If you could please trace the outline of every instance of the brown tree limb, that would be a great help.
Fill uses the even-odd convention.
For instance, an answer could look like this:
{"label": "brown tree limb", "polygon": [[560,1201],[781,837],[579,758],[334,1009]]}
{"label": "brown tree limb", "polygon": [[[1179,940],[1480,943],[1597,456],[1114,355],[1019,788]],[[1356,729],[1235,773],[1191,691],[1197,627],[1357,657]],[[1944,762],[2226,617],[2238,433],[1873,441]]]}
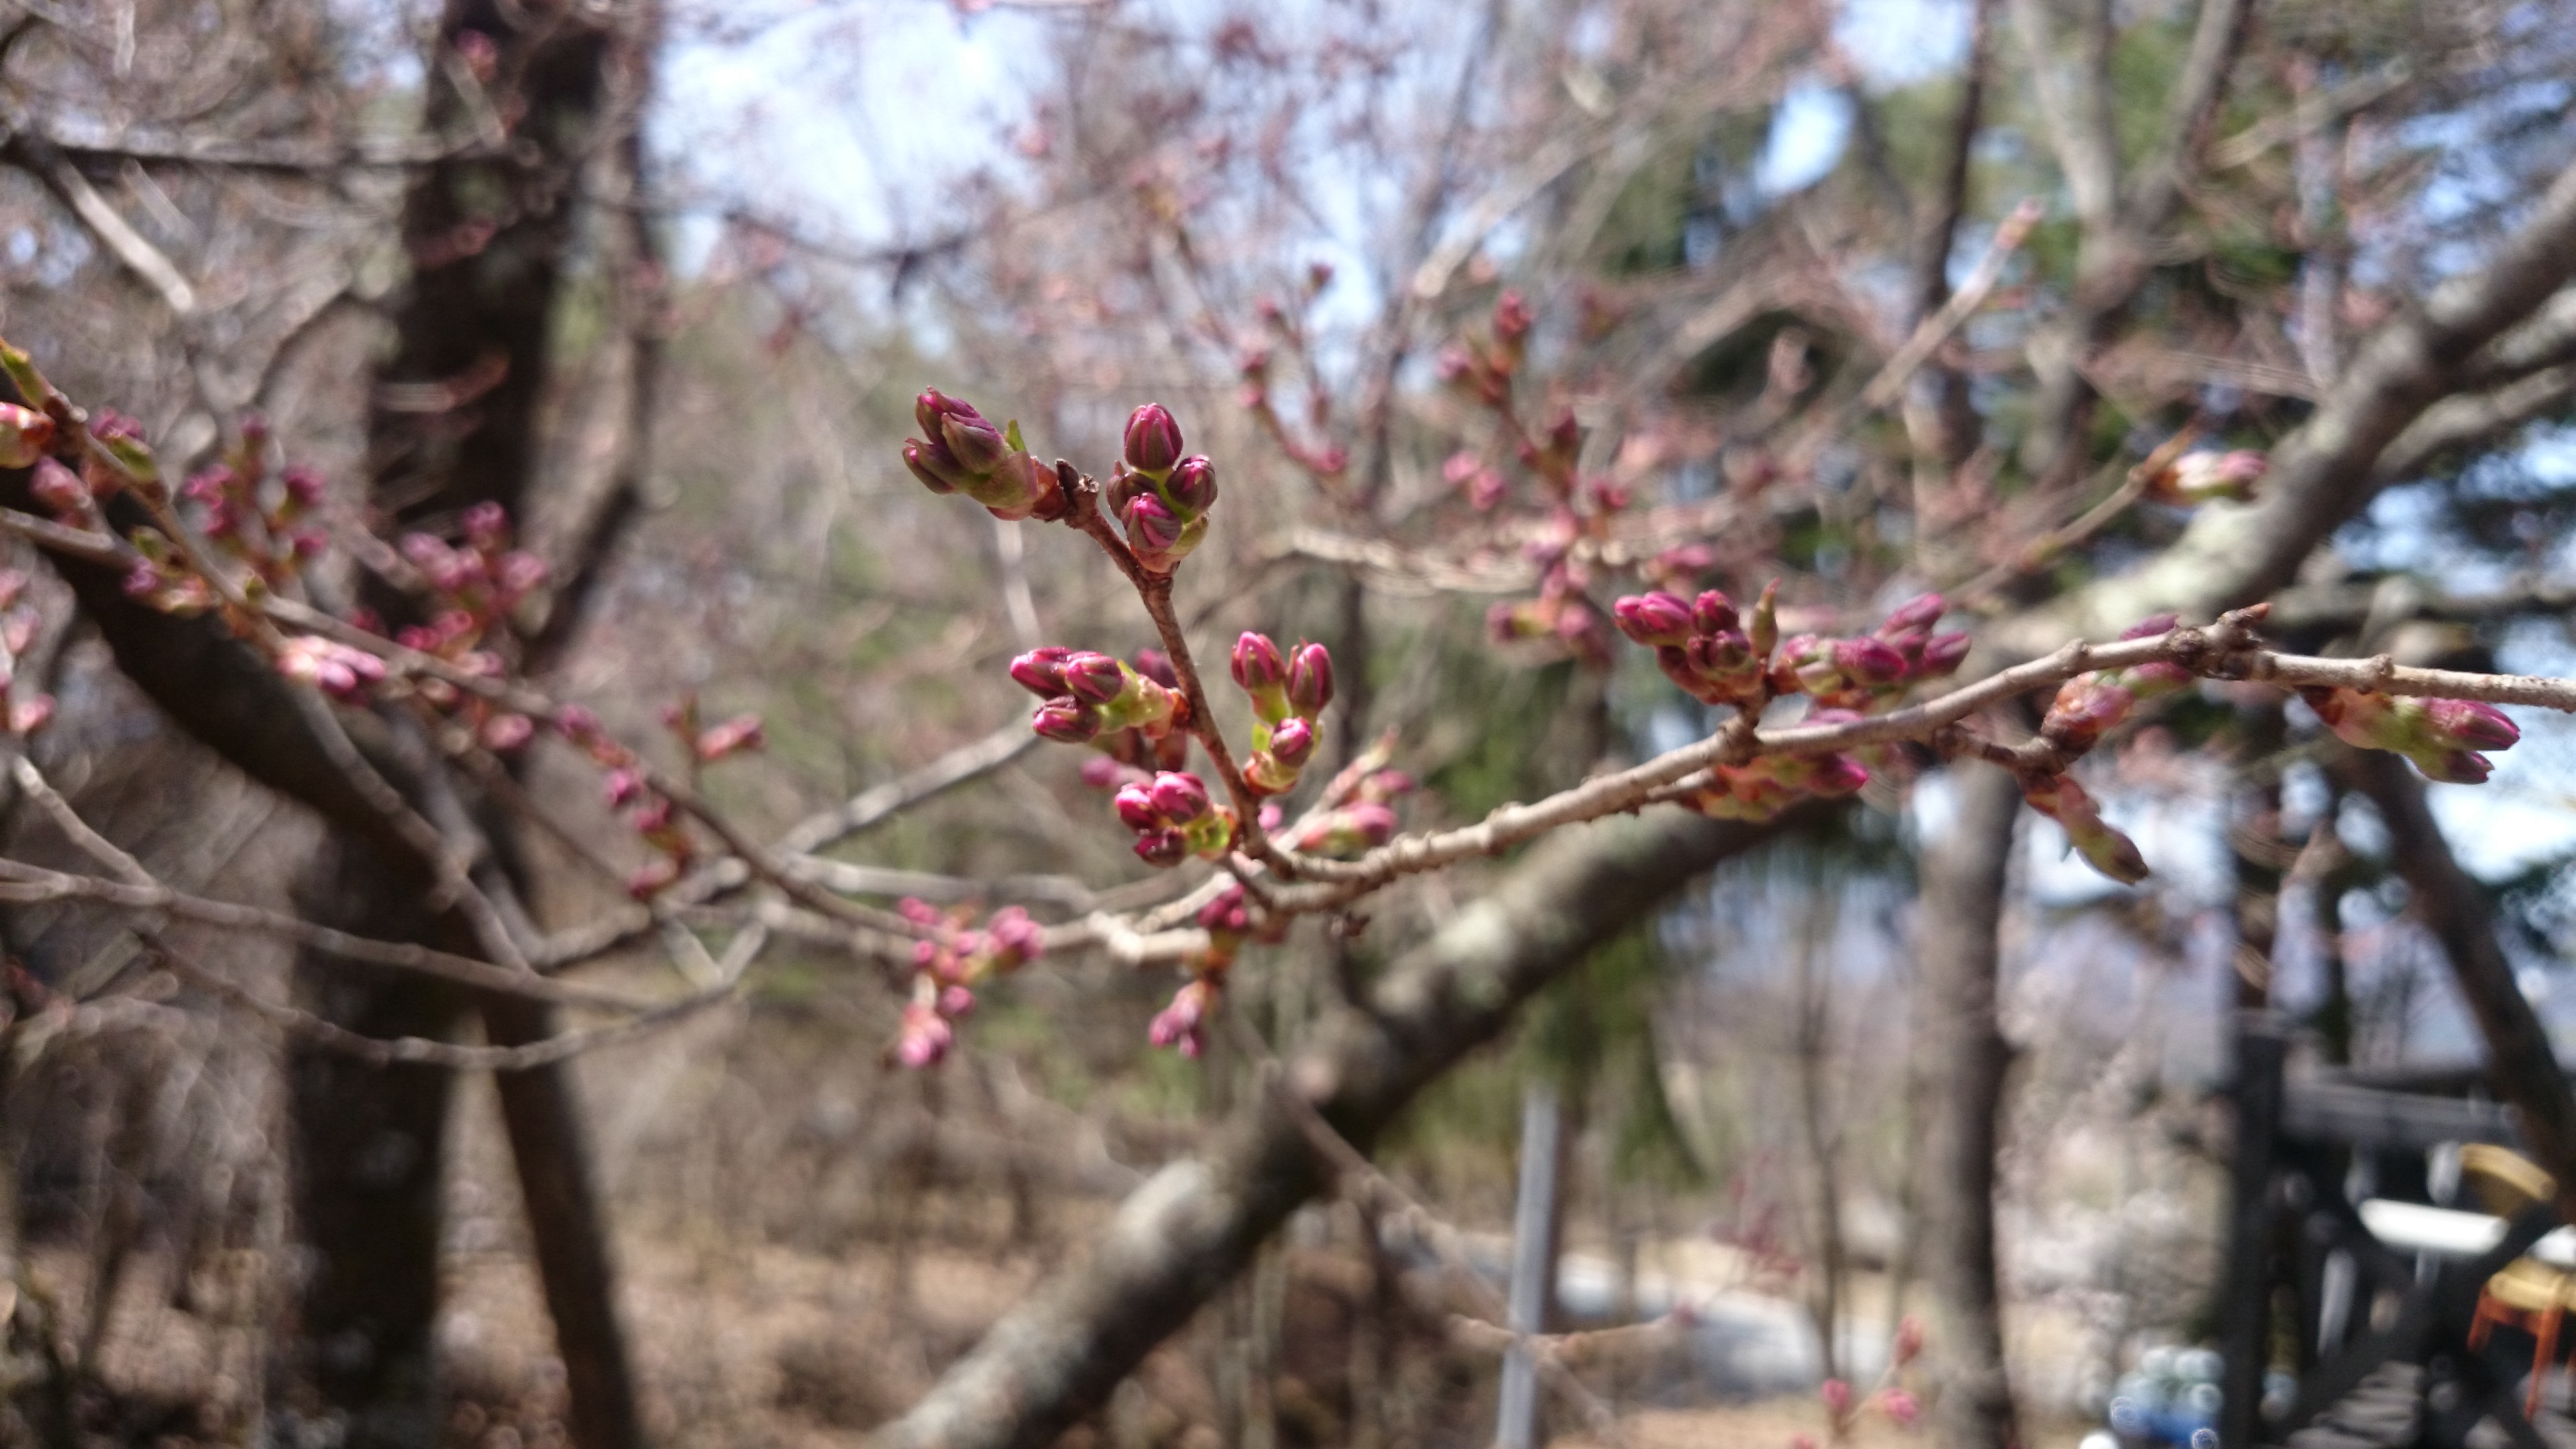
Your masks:
{"label": "brown tree limb", "polygon": [[[1167,1167],[1131,1196],[1081,1266],[1059,1273],[1022,1301],[927,1397],[871,1441],[879,1449],[1036,1449],[1090,1409],[1149,1351],[1247,1263],[1260,1240],[1326,1183],[1329,1168],[1290,1110],[1263,1093],[1220,1130],[1202,1154]],[[1487,896],[1397,963],[1360,1012],[1333,1019],[1292,1060],[1287,1083],[1343,1137],[1366,1149],[1424,1086],[1506,1026],[1520,1003],[1708,867],[1816,816],[1809,809],[1767,827],[1720,823],[1675,814],[1609,822],[1551,839]]]}

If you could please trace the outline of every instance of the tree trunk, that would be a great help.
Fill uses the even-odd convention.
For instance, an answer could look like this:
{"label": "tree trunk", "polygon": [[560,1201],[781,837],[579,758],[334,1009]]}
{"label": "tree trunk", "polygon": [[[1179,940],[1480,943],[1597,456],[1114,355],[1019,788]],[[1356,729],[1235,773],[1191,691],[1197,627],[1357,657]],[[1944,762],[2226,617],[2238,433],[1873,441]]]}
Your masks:
{"label": "tree trunk", "polygon": [[2012,1054],[1998,1023],[1998,928],[2021,797],[2010,774],[1978,763],[1961,763],[1952,772],[1958,812],[1949,834],[1923,851],[1920,902],[1918,1040],[1922,1071],[1916,1095],[1924,1113],[1922,1258],[1939,1330],[1937,1427],[1948,1449],[2006,1449],[2019,1441],[2005,1364],[1994,1211],[2001,1111]]}
{"label": "tree trunk", "polygon": [[1096,1404],[1153,1348],[1239,1273],[1262,1240],[1299,1204],[1328,1185],[1318,1148],[1282,1094],[1293,1091],[1363,1152],[1417,1093],[1506,1026],[1522,1003],[1707,867],[1823,813],[1809,806],[1760,827],[1674,814],[1608,820],[1549,838],[1489,894],[1396,964],[1369,998],[1368,1009],[1330,1019],[1291,1061],[1281,1091],[1263,1091],[1234,1115],[1199,1155],[1167,1166],[1129,1197],[1083,1262],[1040,1285],[916,1406],[870,1441],[879,1449],[1039,1449]]}

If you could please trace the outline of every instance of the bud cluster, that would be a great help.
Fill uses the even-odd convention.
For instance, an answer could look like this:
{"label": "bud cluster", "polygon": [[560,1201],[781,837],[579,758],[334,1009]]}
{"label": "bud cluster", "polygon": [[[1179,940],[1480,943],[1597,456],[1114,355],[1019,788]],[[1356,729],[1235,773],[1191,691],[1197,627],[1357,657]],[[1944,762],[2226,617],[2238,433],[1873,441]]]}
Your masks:
{"label": "bud cluster", "polygon": [[905,464],[916,477],[936,494],[963,493],[1006,522],[1034,518],[1049,522],[1065,517],[1069,504],[1056,471],[1033,458],[1022,445],[1016,422],[1000,430],[966,402],[927,388],[915,400],[915,417],[927,439],[907,439],[901,451]]}
{"label": "bud cluster", "polygon": [[2341,687],[2301,689],[2301,695],[2331,732],[2351,746],[2403,754],[2429,779],[2444,783],[2482,784],[2491,774],[2492,762],[2480,751],[2508,749],[2519,740],[2519,727],[2496,707],[2476,701],[2403,697]]}
{"label": "bud cluster", "polygon": [[1232,844],[1237,823],[1231,809],[1211,803],[1205,784],[1193,773],[1164,770],[1148,781],[1132,782],[1118,789],[1113,804],[1122,822],[1138,835],[1133,848],[1138,857],[1157,867],[1169,867],[1192,855],[1211,861],[1221,859]]}
{"label": "bud cluster", "polygon": [[[1016,657],[1009,667],[1013,680],[1043,700],[1032,719],[1032,730],[1042,737],[1060,742],[1102,744],[1105,738],[1132,731],[1145,743],[1160,742],[1178,733],[1188,722],[1188,705],[1160,654],[1140,655],[1136,667],[1103,653],[1047,645]],[[1146,761],[1128,758],[1112,745],[1103,745],[1113,756],[1140,767]]]}
{"label": "bud cluster", "polygon": [[46,725],[55,711],[55,699],[47,694],[19,686],[15,678],[17,663],[33,641],[40,621],[32,600],[27,597],[28,577],[17,570],[0,569],[0,730],[21,739]]}
{"label": "bud cluster", "polygon": [[1769,697],[1769,657],[1777,641],[1776,584],[1765,588],[1749,621],[1741,618],[1732,601],[1722,592],[1709,589],[1690,601],[1662,590],[1616,599],[1612,610],[1618,629],[1633,641],[1653,648],[1659,668],[1687,693],[1711,705],[1757,707]]}
{"label": "bud cluster", "polygon": [[1463,338],[1440,349],[1435,365],[1440,380],[1491,409],[1509,407],[1513,378],[1526,360],[1527,340],[1535,319],[1526,301],[1517,291],[1506,291],[1498,298],[1487,339]]}
{"label": "bud cluster", "polygon": [[626,889],[633,898],[646,901],[674,883],[696,858],[696,847],[673,801],[652,786],[641,759],[630,748],[609,734],[591,710],[574,704],[558,709],[551,723],[567,742],[584,751],[603,771],[603,789],[608,805],[622,812],[627,823],[653,853],[653,858],[629,877]]}
{"label": "bud cluster", "polygon": [[[1841,798],[1858,792],[1871,779],[1868,769],[1852,754],[1835,752],[1812,755],[1765,754],[1739,766],[1712,766],[1707,785],[1677,799],[1676,803],[1708,817],[1758,822],[1767,820],[1807,798]],[[1809,723],[1831,723],[1860,717],[1855,713],[1827,710],[1809,716]]]}
{"label": "bud cluster", "polygon": [[1771,667],[1771,687],[1775,693],[1806,692],[1822,707],[1865,710],[1895,702],[1913,683],[1952,675],[1968,653],[1969,636],[1959,632],[1934,634],[1932,628],[1947,607],[1939,594],[1924,594],[1898,607],[1869,635],[1856,638],[1827,638],[1802,634],[1783,642]]}
{"label": "bud cluster", "polygon": [[995,912],[980,929],[971,926],[968,913],[945,914],[917,899],[905,898],[897,908],[906,919],[930,932],[914,946],[914,991],[902,1014],[893,1054],[903,1066],[919,1069],[942,1060],[954,1043],[953,1021],[973,1011],[973,987],[988,979],[1011,973],[1044,953],[1044,931],[1022,908],[1013,905]]}
{"label": "bud cluster", "polygon": [[[2064,754],[2078,755],[2092,748],[2102,736],[2128,719],[2138,703],[2189,688],[2195,680],[2190,670],[2169,661],[2155,661],[2119,669],[2096,671],[2072,678],[2060,687],[2041,725],[2041,737]],[[2176,615],[2160,614],[2140,622],[2120,635],[2123,640],[2152,638],[2175,628]]]}
{"label": "bud cluster", "polygon": [[2021,782],[2024,799],[2034,810],[2058,822],[2064,829],[2074,850],[2096,871],[2126,886],[2145,880],[2151,872],[2137,847],[2128,836],[2102,819],[2098,804],[2069,773],[2027,775]]}
{"label": "bud cluster", "polygon": [[2149,478],[2145,495],[2153,501],[2188,507],[2219,499],[2241,502],[2251,499],[2254,486],[2268,471],[2267,455],[2253,450],[2226,451],[2198,450],[2184,453]]}
{"label": "bud cluster", "polygon": [[1285,656],[1267,635],[1249,631],[1240,635],[1229,656],[1232,678],[1252,700],[1255,716],[1252,752],[1244,770],[1247,782],[1260,795],[1282,794],[1293,788],[1304,765],[1312,758],[1317,742],[1314,724],[1333,696],[1334,678],[1330,654],[1323,644],[1302,641]]}
{"label": "bud cluster", "polygon": [[[492,645],[508,634],[511,611],[547,580],[548,569],[538,556],[513,549],[507,516],[498,504],[486,501],[465,509],[461,522],[464,539],[461,547],[422,531],[403,535],[396,548],[418,573],[430,622],[400,628],[394,638],[405,647],[440,659],[461,672],[493,679],[506,673],[505,659]],[[456,719],[489,749],[512,751],[534,736],[534,722],[437,678],[420,678],[414,684],[423,701]]]}
{"label": "bud cluster", "polygon": [[1213,463],[1204,455],[1183,456],[1184,440],[1175,418],[1160,404],[1148,403],[1133,411],[1124,430],[1122,459],[1114,467],[1104,496],[1108,507],[1121,524],[1137,562],[1153,572],[1167,575],[1204,540],[1208,527],[1208,512],[1218,493]]}
{"label": "bud cluster", "polygon": [[1392,802],[1419,788],[1411,775],[1393,769],[1378,769],[1361,777],[1346,799],[1309,817],[1285,840],[1290,848],[1304,854],[1336,859],[1352,859],[1391,840],[1400,826]]}
{"label": "bud cluster", "polygon": [[264,418],[254,415],[243,421],[239,440],[219,462],[190,476],[181,486],[180,497],[197,507],[197,527],[213,549],[247,567],[246,587],[278,588],[325,548],[328,537],[314,516],[323,496],[322,479],[311,469],[293,465],[271,473],[268,427]]}

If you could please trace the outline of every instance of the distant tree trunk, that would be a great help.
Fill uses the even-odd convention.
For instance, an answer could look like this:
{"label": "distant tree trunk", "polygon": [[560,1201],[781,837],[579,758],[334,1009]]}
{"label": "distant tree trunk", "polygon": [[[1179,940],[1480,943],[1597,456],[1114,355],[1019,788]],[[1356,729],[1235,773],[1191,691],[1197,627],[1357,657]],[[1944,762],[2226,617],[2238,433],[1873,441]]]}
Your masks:
{"label": "distant tree trunk", "polygon": [[[496,112],[509,116],[512,147],[452,155],[418,174],[407,198],[402,232],[415,268],[376,387],[369,427],[370,495],[384,525],[442,528],[468,505],[497,502],[525,525],[544,448],[538,419],[553,368],[552,334],[582,178],[637,155],[628,136],[649,60],[645,8],[584,6],[570,0],[448,0],[428,68],[427,129],[444,136]],[[434,1438],[430,1344],[439,1244],[440,1154],[449,1084],[417,1070],[372,1068],[299,1051],[293,1074],[303,1229],[319,1260],[303,1305],[304,1356],[327,1403],[351,1415],[354,1444],[424,1445]],[[501,1075],[497,1092],[566,1374],[573,1438],[586,1449],[628,1449],[643,1442],[597,1193],[568,1063]],[[387,978],[353,980],[345,968],[307,958],[302,987],[326,1017],[371,1035],[445,1037],[474,1008],[494,1045],[525,1045],[555,1032],[552,1011],[527,1001],[474,1000],[451,988]],[[325,844],[305,894],[347,930],[398,940],[456,928],[423,918],[421,873],[351,863],[339,838]],[[503,820],[483,819],[507,888],[521,894]],[[388,587],[369,587],[367,604],[399,624],[418,606]],[[595,529],[557,574],[585,578],[600,535]],[[604,529],[621,511],[605,497],[581,505]],[[650,375],[646,358],[626,365],[631,387]],[[483,955],[470,939],[441,944]]]}
{"label": "distant tree trunk", "polygon": [[1922,1260],[1939,1327],[1937,1428],[1948,1449],[2008,1449],[2019,1441],[2005,1364],[1994,1215],[2001,1108],[2012,1054],[1998,1020],[1998,931],[2021,794],[2008,772],[1964,762],[1952,771],[1957,813],[1948,835],[1922,852],[1917,1025],[1921,1072],[1916,1095],[1924,1115]]}

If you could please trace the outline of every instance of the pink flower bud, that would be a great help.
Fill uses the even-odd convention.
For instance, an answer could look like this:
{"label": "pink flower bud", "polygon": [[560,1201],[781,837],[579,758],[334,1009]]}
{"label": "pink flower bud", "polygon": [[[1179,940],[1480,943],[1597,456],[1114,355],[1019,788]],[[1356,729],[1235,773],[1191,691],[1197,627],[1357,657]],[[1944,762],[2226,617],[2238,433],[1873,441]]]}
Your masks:
{"label": "pink flower bud", "polygon": [[1136,409],[1127,421],[1124,433],[1124,459],[1130,467],[1149,475],[1160,476],[1181,458],[1184,445],[1182,433],[1171,413],[1159,403],[1149,403]]}
{"label": "pink flower bud", "polygon": [[620,768],[608,772],[603,779],[604,795],[612,808],[622,808],[640,798],[644,791],[644,782],[640,773],[632,768]]}
{"label": "pink flower bud", "polygon": [[1949,675],[1957,669],[1970,651],[1971,637],[1962,631],[1932,635],[1924,641],[1913,669],[1915,678],[1935,678]]}
{"label": "pink flower bud", "polygon": [[2495,707],[2481,702],[2450,699],[2431,699],[2424,706],[2431,730],[2435,736],[2451,745],[2470,750],[2498,750],[2508,748],[2519,740],[2519,730],[2512,720]]}
{"label": "pink flower bud", "polygon": [[1203,514],[1218,498],[1217,476],[1210,460],[1203,455],[1193,455],[1182,460],[1173,470],[1166,484],[1166,495],[1173,506],[1185,516]]}
{"label": "pink flower bud", "polygon": [[1084,743],[1096,737],[1101,729],[1097,709],[1068,696],[1048,700],[1039,707],[1032,718],[1032,730],[1043,738],[1068,743]]}
{"label": "pink flower bud", "polygon": [[478,733],[484,748],[497,753],[510,753],[523,747],[535,736],[534,722],[526,715],[514,713],[496,713],[486,720]]}
{"label": "pink flower bud", "polygon": [[1122,522],[1131,548],[1141,556],[1158,556],[1166,554],[1180,541],[1184,521],[1152,493],[1143,493],[1129,501],[1122,514]]}
{"label": "pink flower bud", "polygon": [[1692,637],[1684,649],[1692,672],[1712,681],[1726,679],[1743,670],[1751,658],[1749,643],[1742,634],[1729,632]]}
{"label": "pink flower bud", "polygon": [[1927,593],[1900,605],[1883,620],[1876,632],[1883,639],[1928,632],[1946,610],[1946,602],[1939,593]]}
{"label": "pink flower bud", "polygon": [[494,553],[505,547],[507,539],[507,514],[497,502],[485,501],[469,507],[461,520],[469,545],[481,553]]}
{"label": "pink flower bud", "polygon": [[1287,663],[1274,642],[1260,633],[1247,631],[1240,635],[1231,652],[1230,661],[1232,678],[1249,693],[1285,687],[1288,672]]}
{"label": "pink flower bud", "polygon": [[1517,341],[1527,335],[1534,323],[1532,311],[1523,296],[1515,290],[1505,290],[1497,300],[1492,319],[1493,331],[1497,339],[1508,343]]}
{"label": "pink flower bud", "polygon": [[954,1029],[946,1018],[940,1015],[934,1004],[914,1000],[904,1006],[895,1051],[896,1058],[907,1068],[923,1069],[936,1064],[947,1055],[954,1043]]}
{"label": "pink flower bud", "polygon": [[1825,1379],[1820,1387],[1820,1398],[1831,1416],[1839,1422],[1849,1411],[1852,1399],[1852,1389],[1850,1383],[1838,1378]]}
{"label": "pink flower bud", "polygon": [[1925,1337],[1921,1322],[1910,1314],[1900,1319],[1891,1344],[1890,1357],[1895,1365],[1902,1367],[1913,1362],[1921,1354]]}
{"label": "pink flower bud", "polygon": [[1210,803],[1204,783],[1194,774],[1183,772],[1164,772],[1157,775],[1149,788],[1151,805],[1165,820],[1173,824],[1185,824],[1207,814]]}
{"label": "pink flower bud", "polygon": [[2080,751],[2090,749],[2106,732],[2123,722],[2135,707],[2134,693],[2097,673],[2078,676],[2062,685],[2042,724],[2042,735],[2062,749]]}
{"label": "pink flower bud", "polygon": [[1139,781],[1122,786],[1114,796],[1113,805],[1122,822],[1132,830],[1142,832],[1162,829],[1166,825],[1161,810],[1155,803],[1150,782]]}
{"label": "pink flower bud", "polygon": [[60,517],[75,521],[85,517],[93,509],[93,500],[89,489],[71,469],[48,456],[36,461],[30,487],[33,495]]}
{"label": "pink flower bud", "polygon": [[1639,644],[1650,646],[1680,646],[1689,639],[1693,630],[1693,608],[1675,595],[1658,590],[1641,596],[1626,596],[1615,600],[1613,606],[1614,622],[1623,634]]}
{"label": "pink flower bud", "polygon": [[2204,450],[2188,453],[2175,460],[2156,481],[2155,493],[2166,501],[2190,505],[2221,498],[2243,501],[2252,495],[2252,485],[2267,472],[2268,460],[2264,454],[2244,449],[2225,453]]}
{"label": "pink flower bud", "polygon": [[1710,590],[1698,595],[1691,607],[1692,626],[1698,633],[1712,635],[1738,630],[1739,614],[1732,602],[1722,591]]}
{"label": "pink flower bud", "polygon": [[1880,1397],[1881,1406],[1892,1421],[1901,1427],[1911,1427],[1920,1416],[1920,1403],[1912,1394],[1904,1389],[1891,1387],[1883,1391]]}
{"label": "pink flower bud", "polygon": [[54,441],[57,426],[51,416],[36,410],[12,404],[0,404],[0,468],[23,468],[31,466],[44,456]]}
{"label": "pink flower bud", "polygon": [[2493,764],[2485,755],[2465,749],[2429,750],[2410,753],[2408,757],[2427,779],[2442,783],[2483,784],[2489,779]]}
{"label": "pink flower bud", "polygon": [[2161,636],[2175,628],[2178,622],[2178,615],[2168,612],[2151,616],[2124,630],[2119,637],[2124,641]]}
{"label": "pink flower bud", "polygon": [[1008,668],[1012,679],[1026,689],[1042,698],[1051,698],[1068,693],[1063,666],[1076,652],[1064,646],[1045,646],[1016,657]]}
{"label": "pink flower bud", "polygon": [[51,694],[39,694],[23,699],[13,699],[10,703],[5,723],[8,733],[21,737],[31,735],[40,730],[50,721],[56,711],[56,700]]}
{"label": "pink flower bud", "polygon": [[1312,755],[1316,744],[1312,726],[1302,718],[1291,717],[1274,728],[1267,749],[1279,762],[1292,768],[1301,767]]}
{"label": "pink flower bud", "polygon": [[1904,656],[1884,640],[1866,637],[1832,641],[1831,658],[1836,669],[1848,680],[1864,686],[1881,686],[1901,681],[1907,675],[1908,665]]}
{"label": "pink flower bud", "polygon": [[1286,688],[1291,707],[1298,714],[1311,720],[1331,702],[1334,691],[1332,662],[1325,646],[1319,643],[1301,643],[1290,658]]}
{"label": "pink flower bud", "polygon": [[1133,847],[1134,853],[1148,864],[1161,868],[1175,866],[1190,854],[1189,840],[1179,831],[1172,829],[1157,829],[1140,834]]}
{"label": "pink flower bud", "polygon": [[703,732],[694,744],[694,752],[701,761],[712,762],[741,751],[761,749],[766,744],[760,715],[747,713],[733,718]]}
{"label": "pink flower bud", "polygon": [[1083,651],[1069,654],[1062,662],[1060,671],[1064,690],[1078,700],[1091,705],[1106,705],[1125,692],[1127,673],[1116,659],[1101,653]]}
{"label": "pink flower bud", "polygon": [[1179,689],[1178,677],[1168,657],[1158,649],[1147,648],[1138,651],[1133,657],[1133,666],[1139,674],[1170,689]]}
{"label": "pink flower bud", "polygon": [[970,408],[961,413],[952,413],[942,420],[940,438],[961,469],[971,476],[980,476],[992,472],[1010,450],[1001,431]]}
{"label": "pink flower bud", "polygon": [[1351,829],[1368,848],[1375,848],[1392,839],[1398,829],[1398,821],[1393,811],[1381,802],[1363,800],[1348,807],[1341,813],[1346,816]]}
{"label": "pink flower bud", "polygon": [[1805,784],[1810,793],[1825,798],[1838,798],[1854,794],[1868,784],[1870,777],[1868,770],[1852,755],[1837,752],[1814,757],[1807,772]]}
{"label": "pink flower bud", "polygon": [[1188,982],[1176,993],[1169,1006],[1155,1016],[1149,1025],[1149,1039],[1155,1046],[1176,1048],[1186,1057],[1196,1059],[1205,1048],[1205,1022],[1216,1003],[1216,988],[1211,980],[1203,978]]}

